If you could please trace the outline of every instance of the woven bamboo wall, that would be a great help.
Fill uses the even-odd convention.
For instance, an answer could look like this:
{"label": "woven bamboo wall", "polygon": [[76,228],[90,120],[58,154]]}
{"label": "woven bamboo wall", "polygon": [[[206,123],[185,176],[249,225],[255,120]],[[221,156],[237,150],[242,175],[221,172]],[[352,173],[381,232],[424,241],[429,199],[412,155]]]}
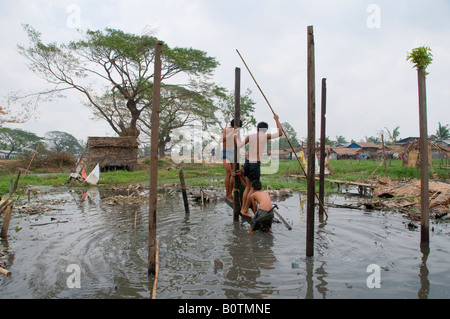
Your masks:
{"label": "woven bamboo wall", "polygon": [[132,137],[88,137],[89,161],[92,163],[100,163],[101,170],[109,170],[122,169],[133,170],[137,167],[138,151],[138,143],[136,138]]}

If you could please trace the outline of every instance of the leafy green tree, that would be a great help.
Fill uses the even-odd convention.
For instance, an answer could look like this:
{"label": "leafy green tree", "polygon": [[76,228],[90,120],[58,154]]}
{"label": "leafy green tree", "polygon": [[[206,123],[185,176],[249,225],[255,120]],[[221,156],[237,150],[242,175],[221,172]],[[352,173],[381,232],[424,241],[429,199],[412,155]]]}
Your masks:
{"label": "leafy green tree", "polygon": [[433,60],[433,56],[431,52],[431,48],[424,46],[420,47],[412,50],[412,52],[407,55],[407,61],[411,61],[416,69],[424,71],[426,76],[428,74],[426,71],[427,67],[431,64]]}
{"label": "leafy green tree", "polygon": [[[201,121],[203,129],[209,136],[210,140],[205,140],[203,144],[207,144],[213,141],[219,144],[222,142],[222,130],[229,125],[235,114],[235,92],[221,91],[220,94],[216,94],[216,98],[213,106],[209,110],[209,111],[202,114]],[[252,91],[248,88],[245,93],[241,94],[240,103],[241,111],[240,116],[242,123],[242,128],[249,130],[256,127],[257,122],[253,114],[255,110],[254,106],[256,103],[251,97]]]}
{"label": "leafy green tree", "polygon": [[[293,127],[289,124],[289,123],[285,122],[280,124],[282,125],[282,126],[291,143],[294,148],[298,147],[301,144],[298,140],[297,134]],[[285,136],[283,135],[282,135],[279,140],[279,148],[280,150],[291,149],[289,144]]]}
{"label": "leafy green tree", "polygon": [[[217,108],[214,103],[214,97],[223,94],[213,85],[208,85],[204,84],[202,88],[198,88],[198,91],[190,90],[180,86],[166,85],[162,86],[161,91],[161,106],[160,121],[159,140],[158,147],[160,156],[164,157],[166,152],[170,150],[173,145],[171,139],[171,135],[174,130],[194,125],[201,122],[206,118],[210,123],[214,123],[214,113]],[[143,132],[150,132],[151,128],[150,117],[151,110],[147,107],[144,111],[140,119],[139,126]]]}
{"label": "leafy green tree", "polygon": [[[217,104],[217,106],[213,121],[208,121],[205,117],[204,122],[208,127],[212,125],[215,126],[219,126],[220,130],[228,126],[231,121],[234,117],[235,109],[235,95],[234,91],[229,93],[221,96]],[[257,103],[253,101],[251,97],[252,91],[248,88],[245,93],[241,97],[240,101],[241,111],[240,118],[241,116],[242,126],[243,128],[251,126],[256,126],[257,122],[252,113],[255,111],[254,105]]]}
{"label": "leafy green tree", "polygon": [[[28,59],[30,69],[53,86],[49,90],[30,95],[25,100],[23,96],[15,98],[32,104],[44,97],[51,99],[60,96],[64,91],[73,90],[80,92],[85,98],[86,105],[92,110],[94,116],[106,121],[119,136],[140,136],[139,123],[145,110],[151,109],[154,62],[154,49],[158,38],[148,35],[140,35],[131,34],[118,30],[107,28],[103,31],[95,30],[86,31],[82,40],[59,44],[55,43],[42,43],[41,34],[29,25],[24,25],[30,43],[28,47],[18,46],[20,53]],[[162,63],[161,81],[166,81],[170,80],[173,86],[182,87],[193,94],[202,94],[201,88],[208,84],[209,77],[219,64],[215,58],[207,56],[206,52],[190,48],[170,47],[164,43],[161,57]],[[177,78],[182,79],[181,83],[173,84]],[[185,76],[175,77],[181,73]]]}
{"label": "leafy green tree", "polygon": [[47,142],[51,151],[58,153],[65,152],[63,153],[75,154],[78,149],[79,151],[82,147],[76,138],[72,135],[68,133],[59,131],[50,131],[45,134],[45,139]]}
{"label": "leafy green tree", "polygon": [[13,129],[4,127],[0,129],[0,139],[2,142],[2,147],[10,151],[7,157],[8,159],[13,152],[22,152],[28,149],[36,147],[37,143],[41,142],[42,138],[38,136],[31,132],[26,131],[19,129]]}

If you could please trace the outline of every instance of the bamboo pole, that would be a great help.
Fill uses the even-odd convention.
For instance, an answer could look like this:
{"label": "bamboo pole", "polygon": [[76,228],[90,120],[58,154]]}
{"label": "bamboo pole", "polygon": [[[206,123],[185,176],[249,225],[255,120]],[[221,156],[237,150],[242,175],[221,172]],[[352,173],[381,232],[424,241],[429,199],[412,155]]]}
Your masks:
{"label": "bamboo pole", "polygon": [[148,250],[148,274],[155,274],[156,270],[156,231],[157,205],[158,157],[159,127],[160,100],[161,78],[161,54],[163,45],[163,41],[158,41],[155,48],[154,80],[151,121],[151,145],[150,168],[150,179],[149,202],[149,227]]}
{"label": "bamboo pole", "polygon": [[[235,68],[235,109],[234,120],[235,126],[240,127],[240,119],[241,107],[240,98],[241,76],[241,72],[240,68]],[[239,190],[240,182],[240,177],[236,174],[234,179],[233,196],[234,197],[233,220],[235,222],[239,221],[239,219],[241,208],[240,194]],[[236,142],[234,142],[234,170],[236,173],[239,169],[239,159],[238,154],[239,156],[238,148]]]}
{"label": "bamboo pole", "polygon": [[368,181],[378,170],[384,163],[384,161],[382,161],[378,167],[367,177],[365,181]]}
{"label": "bamboo pole", "polygon": [[429,243],[429,173],[428,150],[427,118],[426,84],[426,76],[424,70],[419,69],[418,72],[419,100],[420,139],[419,143],[420,153],[421,187],[421,243]]}
{"label": "bamboo pole", "polygon": [[[270,103],[262,90],[256,80],[246,63],[242,56],[238,50],[236,50],[241,59],[253,80],[269,107],[273,114],[275,115],[275,113]],[[308,180],[308,177],[304,167],[303,166],[299,157],[295,151],[294,147],[293,146],[282,125],[280,124],[282,131],[283,135],[285,136],[287,141],[290,146],[291,149],[294,154],[299,165],[302,170],[303,173]],[[319,204],[323,209],[326,216],[328,219],[328,215],[323,205],[323,204],[317,194],[314,192]]]}
{"label": "bamboo pole", "polygon": [[307,196],[307,212],[306,247],[306,256],[310,257],[314,255],[314,221],[315,205],[314,201],[315,183],[315,107],[315,64],[314,39],[313,26],[308,26],[307,30],[308,42],[307,72],[308,84],[308,140],[307,144],[308,150],[308,165]]}

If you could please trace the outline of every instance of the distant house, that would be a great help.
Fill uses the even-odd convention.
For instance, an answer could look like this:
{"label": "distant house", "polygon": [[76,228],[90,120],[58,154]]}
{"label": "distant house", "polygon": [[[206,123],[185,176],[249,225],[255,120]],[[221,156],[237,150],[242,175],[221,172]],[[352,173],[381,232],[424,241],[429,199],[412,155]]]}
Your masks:
{"label": "distant house", "polygon": [[351,144],[347,147],[350,149],[360,149],[362,150],[361,155],[363,158],[375,158],[380,156],[379,150],[380,152],[382,148],[382,146],[377,144],[364,142],[356,142]]}
{"label": "distant house", "polygon": [[138,152],[138,145],[137,138],[133,137],[88,137],[88,141],[89,159],[90,163],[99,163],[102,171],[117,170],[127,170],[131,171],[137,168]]}
{"label": "distant house", "polygon": [[[418,141],[411,143],[407,146],[406,150],[408,154],[407,159],[407,166],[412,167],[420,167],[420,142],[418,139]],[[429,144],[428,147],[428,163],[430,167],[432,164],[432,155],[431,144]]]}
{"label": "distant house", "polygon": [[14,151],[12,152],[8,150],[0,150],[0,159],[14,159],[17,155],[18,153]]}
{"label": "distant house", "polygon": [[331,148],[331,152],[332,158],[333,158],[337,160],[346,159],[357,159],[362,153],[362,149],[358,148],[353,148],[333,147]]}
{"label": "distant house", "polygon": [[417,137],[409,137],[404,139],[403,139],[396,142],[395,144],[398,145],[408,145],[417,141],[421,138]]}

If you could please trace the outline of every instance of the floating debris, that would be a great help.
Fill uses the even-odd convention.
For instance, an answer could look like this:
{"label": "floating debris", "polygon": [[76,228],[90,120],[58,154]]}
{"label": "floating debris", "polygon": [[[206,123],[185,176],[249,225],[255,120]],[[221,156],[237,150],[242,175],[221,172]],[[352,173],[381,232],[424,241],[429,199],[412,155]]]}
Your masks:
{"label": "floating debris", "polygon": [[20,206],[16,206],[18,212],[22,214],[28,214],[30,215],[44,213],[48,211],[61,209],[60,206],[64,205],[67,201],[67,199],[61,198],[57,199],[48,199],[41,201],[37,201],[25,204]]}

